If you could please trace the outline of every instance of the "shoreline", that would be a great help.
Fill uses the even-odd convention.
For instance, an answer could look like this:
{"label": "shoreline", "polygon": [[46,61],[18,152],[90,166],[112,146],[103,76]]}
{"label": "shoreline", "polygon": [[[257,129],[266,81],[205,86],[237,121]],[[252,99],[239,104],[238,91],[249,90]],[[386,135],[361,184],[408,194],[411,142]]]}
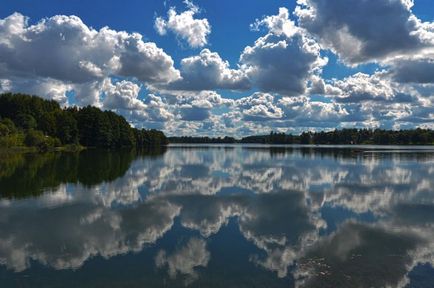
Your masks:
{"label": "shoreline", "polygon": [[0,147],[0,154],[13,153],[39,153],[60,152],[80,152],[89,148],[79,145],[73,145],[75,146],[66,145],[68,146],[52,147],[44,151],[42,151],[36,147],[27,147],[23,146],[11,147]]}

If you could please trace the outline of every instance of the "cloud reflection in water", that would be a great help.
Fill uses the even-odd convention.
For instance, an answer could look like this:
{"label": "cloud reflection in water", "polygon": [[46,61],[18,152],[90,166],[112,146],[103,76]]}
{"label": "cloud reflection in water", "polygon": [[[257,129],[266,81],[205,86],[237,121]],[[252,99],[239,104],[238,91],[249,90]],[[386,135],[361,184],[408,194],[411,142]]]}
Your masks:
{"label": "cloud reflection in water", "polygon": [[[409,281],[406,274],[420,263],[434,263],[434,215],[434,184],[433,153],[362,153],[348,149],[290,148],[269,149],[239,147],[191,148],[173,147],[160,156],[146,157],[128,156],[128,169],[117,169],[118,175],[101,176],[94,182],[59,174],[49,181],[33,181],[44,192],[32,197],[18,197],[3,188],[10,187],[21,168],[0,176],[0,184],[4,196],[0,203],[0,263],[13,271],[23,271],[32,267],[32,260],[58,270],[83,268],[86,261],[98,255],[108,260],[115,256],[141,252],[151,246],[157,248],[153,260],[155,266],[167,270],[170,278],[184,277],[184,285],[199,285],[202,276],[220,272],[212,265],[215,253],[223,253],[225,246],[218,246],[219,252],[211,245],[216,237],[232,237],[226,230],[231,220],[246,243],[255,247],[244,260],[245,266],[272,271],[275,279],[284,278],[290,283],[293,278],[295,287],[333,287],[339,283],[346,283],[346,287],[404,287]],[[355,215],[372,214],[375,221],[366,221],[336,212],[334,229],[327,229],[326,212],[344,208]],[[79,163],[90,155],[81,155],[76,159],[70,159],[66,156],[48,160],[36,168],[36,175],[43,175],[41,169],[58,165],[56,161]],[[159,247],[170,231],[183,239],[182,233],[194,233],[180,244],[175,242],[166,247]],[[32,163],[33,159],[24,159],[16,163]]]}

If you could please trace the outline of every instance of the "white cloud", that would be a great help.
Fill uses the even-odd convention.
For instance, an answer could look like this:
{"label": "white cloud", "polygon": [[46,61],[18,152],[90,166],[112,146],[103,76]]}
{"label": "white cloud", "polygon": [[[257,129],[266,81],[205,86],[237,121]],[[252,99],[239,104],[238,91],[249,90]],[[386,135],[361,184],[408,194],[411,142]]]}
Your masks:
{"label": "white cloud", "polygon": [[283,117],[283,113],[282,109],[274,104],[274,96],[270,94],[266,93],[255,93],[251,96],[242,98],[236,101],[235,104],[241,111],[245,120],[248,121],[265,121],[275,119],[279,119]]}
{"label": "white cloud", "polygon": [[256,31],[263,25],[269,30],[266,35],[257,39],[253,46],[247,46],[241,55],[237,69],[230,69],[229,63],[221,59],[220,55],[207,49],[203,49],[199,55],[186,58],[181,61],[181,73],[182,79],[164,86],[168,89],[183,90],[201,90],[220,89],[243,90],[256,87],[265,92],[278,92],[289,95],[302,94],[305,90],[307,80],[320,72],[323,66],[327,63],[327,59],[320,56],[320,46],[302,30],[297,27],[294,22],[289,19],[289,11],[285,8],[281,8],[278,15],[265,17],[261,20],[257,20],[251,27]]}
{"label": "white cloud", "polygon": [[141,34],[132,34],[124,39],[123,46],[121,51],[119,60],[122,67],[118,71],[119,75],[123,76],[134,77],[145,83],[168,83],[176,80],[180,77],[178,72],[173,66],[174,63],[171,57],[166,54],[161,48],[158,48],[156,44],[151,42],[143,42]]}
{"label": "white cloud", "polygon": [[240,57],[241,67],[254,85],[263,91],[268,92],[277,92],[287,95],[294,95],[303,94],[306,88],[306,83],[309,78],[316,73],[320,72],[323,66],[327,63],[327,59],[320,56],[320,46],[302,30],[297,28],[293,22],[289,18],[287,9],[280,9],[278,16],[270,16],[256,22],[255,27],[265,25],[269,30],[268,34],[256,40],[253,46],[247,46],[244,50]]}
{"label": "white cloud", "polygon": [[168,121],[174,118],[174,116],[169,110],[168,104],[164,102],[162,98],[158,96],[151,94],[149,94],[144,100],[147,106],[147,112],[149,116],[152,121],[159,121],[161,122]]}
{"label": "white cloud", "polygon": [[369,101],[374,102],[379,101],[398,102],[410,102],[414,101],[412,96],[404,93],[399,86],[390,81],[390,79],[386,76],[384,72],[377,72],[377,73],[370,75],[362,73],[357,73],[341,80],[336,80],[333,85],[342,92],[334,98],[340,102],[358,102]]}
{"label": "white cloud", "polygon": [[257,19],[255,23],[251,24],[251,29],[255,31],[259,31],[261,26],[267,27],[270,32],[277,35],[281,35],[283,34],[289,38],[290,38],[299,32],[299,28],[295,24],[293,21],[289,20],[289,12],[287,8],[281,7],[279,10],[279,14],[277,15],[263,17],[261,20]]}
{"label": "white cloud", "polygon": [[228,62],[223,60],[218,53],[212,52],[208,49],[203,49],[199,55],[182,59],[181,64],[181,74],[182,78],[178,81],[170,83],[168,86],[169,89],[192,90],[232,89],[241,90],[250,88],[250,82],[243,72],[239,70],[230,69]]}
{"label": "white cloud", "polygon": [[137,128],[149,128],[164,129],[164,125],[169,121],[174,120],[173,107],[164,101],[162,97],[152,94],[145,95],[143,99],[139,99],[139,94],[142,88],[136,83],[124,80],[113,84],[109,81],[106,81],[102,90],[105,94],[105,98],[102,104],[103,108],[115,111],[124,117]]}
{"label": "white cloud", "polygon": [[305,96],[299,97],[284,97],[279,100],[279,104],[283,106],[285,111],[285,115],[288,119],[297,120],[297,125],[303,126],[303,122],[314,121],[318,121],[317,125],[321,125],[320,122],[334,121],[336,126],[342,119],[345,116],[349,115],[344,106],[336,103],[328,103],[316,101],[313,101],[309,98]]}
{"label": "white cloud", "polygon": [[405,0],[387,0],[367,1],[351,0],[347,1],[333,0],[329,1],[313,0],[298,0],[295,14],[298,18],[300,26],[316,36],[321,45],[334,51],[344,63],[351,65],[375,61],[381,61],[391,57],[408,54],[421,53],[424,49],[433,47],[433,27],[431,23],[423,23],[412,13],[411,8],[414,2]]}
{"label": "white cloud", "polygon": [[141,87],[138,85],[129,81],[123,81],[115,83],[114,85],[111,83],[106,83],[104,90],[106,96],[103,103],[105,109],[116,110],[116,109],[133,110],[142,110],[146,108],[146,106],[138,97]]}
{"label": "white cloud", "polygon": [[[237,64],[232,66],[215,51],[203,49],[197,54],[180,60],[178,71],[172,58],[154,43],[144,41],[141,34],[114,30],[107,27],[97,30],[86,25],[76,16],[53,16],[30,25],[28,17],[16,13],[0,20],[0,92],[22,92],[56,100],[63,105],[92,105],[115,111],[125,117],[136,127],[163,129],[171,135],[187,134],[243,136],[247,134],[268,133],[272,130],[286,132],[353,127],[409,128],[418,127],[433,127],[434,83],[433,53],[434,23],[418,20],[411,10],[412,1],[397,0],[359,1],[354,0],[342,1],[299,0],[294,14],[298,21],[291,21],[291,10],[280,8],[278,14],[257,19],[250,27],[255,31],[266,30],[255,42],[243,50]],[[196,19],[200,9],[190,1],[185,1],[187,11],[179,13],[173,8],[169,9],[168,16],[155,18],[155,27],[160,35],[170,32],[193,47],[204,47],[211,29],[207,19]],[[323,79],[322,70],[327,63],[324,49],[330,49],[337,54],[338,60],[348,65],[372,62],[378,62],[378,70],[372,73],[358,73],[339,79]],[[374,8],[385,13],[372,13]],[[249,91],[245,95],[232,93]]]}
{"label": "white cloud", "polygon": [[[44,84],[62,81],[66,85],[76,85],[77,95],[84,89],[89,90],[101,85],[105,78],[113,76],[133,77],[146,84],[168,82],[176,80],[180,77],[179,72],[173,67],[174,61],[164,51],[151,42],[143,42],[141,34],[114,31],[106,27],[98,30],[88,27],[77,16],[65,16],[59,15],[44,19],[30,26],[26,17],[18,13],[0,20],[0,79],[5,79],[10,81],[17,91],[25,90],[25,87],[16,87],[23,83]],[[91,94],[90,98],[83,93],[80,97],[78,104],[91,104],[98,105],[99,95]],[[34,90],[39,91],[48,90],[40,96],[48,96],[53,89],[41,87]],[[66,97],[57,95],[56,99]]]}
{"label": "white cloud", "polygon": [[177,95],[176,100],[175,108],[180,115],[180,119],[187,121],[203,121],[208,119],[211,115],[212,109],[217,108],[223,106],[230,106],[233,101],[231,100],[222,98],[218,93],[211,91],[202,91],[199,93],[184,93]]}
{"label": "white cloud", "polygon": [[62,81],[60,81],[48,78],[39,78],[37,77],[32,79],[20,78],[0,79],[0,93],[13,92],[24,93],[32,95],[39,95],[47,99],[51,99],[57,101],[62,105],[66,105],[68,101],[67,96],[66,97],[67,92],[73,90],[73,85],[66,84]]}
{"label": "white cloud", "polygon": [[195,19],[195,15],[199,12],[199,8],[190,1],[183,1],[187,6],[188,10],[178,14],[174,7],[170,8],[167,14],[167,19],[158,16],[155,20],[154,26],[158,34],[162,35],[166,35],[167,31],[171,31],[179,38],[187,42],[190,47],[195,48],[202,47],[208,44],[208,36],[211,32],[211,26],[206,18],[200,19]]}
{"label": "white cloud", "polygon": [[331,81],[326,82],[324,79],[317,75],[313,75],[310,80],[310,85],[308,90],[308,94],[312,95],[315,94],[336,95],[342,92],[341,91],[341,90],[329,83],[327,82],[333,82]]}
{"label": "white cloud", "polygon": [[93,105],[91,106],[101,107],[100,96],[103,87],[106,81],[110,81],[106,79],[100,79],[102,80],[97,80],[89,82],[77,84],[73,85],[73,90],[75,93],[75,100],[74,104],[77,105],[82,106]]}

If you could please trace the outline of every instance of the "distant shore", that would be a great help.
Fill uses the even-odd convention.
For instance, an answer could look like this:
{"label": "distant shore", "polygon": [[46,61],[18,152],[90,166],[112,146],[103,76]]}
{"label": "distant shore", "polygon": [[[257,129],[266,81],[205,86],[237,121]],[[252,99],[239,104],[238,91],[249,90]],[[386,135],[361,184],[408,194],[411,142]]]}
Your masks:
{"label": "distant shore", "polygon": [[410,130],[354,129],[346,129],[329,131],[313,132],[304,132],[298,135],[288,134],[276,132],[272,132],[267,135],[259,135],[249,136],[238,139],[229,136],[221,137],[194,137],[190,136],[172,137],[168,137],[168,142],[172,144],[233,144],[237,143],[250,144],[300,144],[323,145],[434,145],[434,130],[416,128]]}

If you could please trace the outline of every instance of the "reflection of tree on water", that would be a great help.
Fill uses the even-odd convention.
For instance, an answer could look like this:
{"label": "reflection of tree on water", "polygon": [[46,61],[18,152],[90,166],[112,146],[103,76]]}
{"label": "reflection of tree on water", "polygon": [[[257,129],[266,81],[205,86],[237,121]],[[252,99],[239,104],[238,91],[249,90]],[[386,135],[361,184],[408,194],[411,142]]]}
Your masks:
{"label": "reflection of tree on water", "polygon": [[361,150],[352,148],[344,149],[335,148],[331,147],[299,146],[276,146],[264,147],[252,146],[250,147],[248,146],[243,148],[250,151],[267,153],[268,152],[272,158],[277,157],[282,157],[289,154],[294,154],[294,153],[302,155],[305,157],[309,157],[313,155],[324,157],[347,158],[353,158],[358,155],[360,155]]}
{"label": "reflection of tree on water", "polygon": [[395,150],[388,150],[379,146],[348,146],[339,147],[310,145],[312,146],[282,146],[276,145],[274,146],[245,146],[242,148],[248,151],[253,151],[257,153],[269,153],[271,158],[275,158],[284,157],[293,154],[301,155],[306,158],[312,157],[313,155],[326,158],[342,159],[373,158],[389,159],[397,161],[404,160],[429,161],[434,158],[433,150],[430,146],[426,147],[420,147],[415,151],[410,148],[412,147],[396,147]]}
{"label": "reflection of tree on water", "polygon": [[0,179],[4,178],[9,177],[14,174],[15,171],[17,167],[25,165],[24,164],[24,159],[23,154],[17,153],[0,153]]}
{"label": "reflection of tree on water", "polygon": [[99,183],[112,181],[124,175],[128,170],[133,160],[139,157],[152,157],[161,155],[167,150],[163,146],[155,149],[142,150],[138,151],[134,150],[120,150],[115,152],[107,150],[86,150],[79,153],[56,153],[34,154],[7,154],[0,156],[0,197],[13,198],[23,198],[31,196],[37,196],[43,193],[47,190],[55,188],[64,183],[80,183],[86,186],[98,185]]}

